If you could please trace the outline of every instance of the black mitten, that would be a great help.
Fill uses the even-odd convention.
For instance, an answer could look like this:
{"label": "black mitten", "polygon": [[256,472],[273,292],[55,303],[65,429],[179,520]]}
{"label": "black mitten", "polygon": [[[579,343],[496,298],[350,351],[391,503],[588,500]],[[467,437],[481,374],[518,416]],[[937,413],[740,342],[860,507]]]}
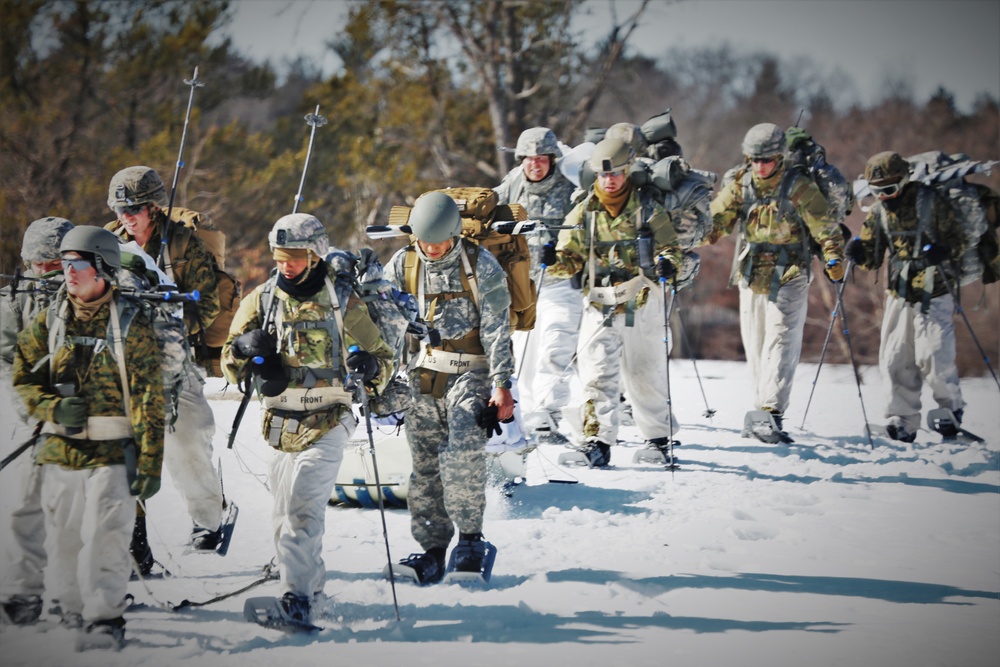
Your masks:
{"label": "black mitten", "polygon": [[262,329],[255,329],[239,335],[233,340],[232,345],[233,354],[236,358],[247,359],[257,356],[263,357],[267,357],[274,354],[276,350],[276,344],[273,336]]}

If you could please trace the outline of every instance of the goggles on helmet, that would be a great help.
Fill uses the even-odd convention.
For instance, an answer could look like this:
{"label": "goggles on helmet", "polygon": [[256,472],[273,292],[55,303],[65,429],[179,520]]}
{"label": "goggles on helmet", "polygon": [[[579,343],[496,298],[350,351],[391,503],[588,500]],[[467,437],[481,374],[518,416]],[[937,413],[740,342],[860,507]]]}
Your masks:
{"label": "goggles on helmet", "polygon": [[869,184],[871,190],[874,195],[878,197],[889,198],[896,196],[901,190],[904,184],[902,180],[896,182],[880,185]]}

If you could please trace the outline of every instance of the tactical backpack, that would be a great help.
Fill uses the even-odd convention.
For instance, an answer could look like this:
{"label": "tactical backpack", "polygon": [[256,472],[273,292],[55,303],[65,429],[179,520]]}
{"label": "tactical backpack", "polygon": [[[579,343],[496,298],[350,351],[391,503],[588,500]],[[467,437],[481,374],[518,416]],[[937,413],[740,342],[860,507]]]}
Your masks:
{"label": "tactical backpack", "polygon": [[[527,331],[533,329],[536,317],[537,293],[535,282],[531,277],[529,244],[525,236],[518,234],[501,234],[492,228],[492,223],[504,221],[527,221],[527,211],[519,204],[498,205],[498,194],[490,188],[480,187],[460,187],[440,190],[456,201],[462,220],[462,236],[487,250],[495,257],[507,276],[507,283],[511,298],[510,318],[512,330]],[[411,208],[402,206],[393,206],[388,220],[391,225],[407,225]]]}
{"label": "tactical backpack", "polygon": [[[211,377],[222,377],[220,357],[221,349],[228,337],[230,325],[239,306],[241,295],[241,282],[225,269],[226,249],[226,234],[215,228],[210,219],[205,215],[189,209],[174,207],[171,212],[171,219],[200,239],[215,259],[214,269],[221,308],[220,313],[210,326],[203,330],[204,342],[207,349],[207,359],[201,359],[201,350],[195,347],[195,353]],[[169,248],[170,256],[174,258],[184,257],[191,234],[174,233]]]}
{"label": "tactical backpack", "polygon": [[[905,158],[911,165],[910,180],[929,186],[935,194],[946,197],[963,222],[965,234],[965,246],[960,269],[960,284],[964,286],[980,279],[986,285],[1000,280],[1000,245],[998,241],[998,218],[1000,214],[1000,195],[987,185],[966,181],[966,176],[976,173],[989,174],[997,161],[976,162],[963,153],[948,155],[941,151],[930,151]],[[930,213],[930,201],[923,204],[918,201],[918,217],[927,217]],[[928,220],[919,222],[924,227],[930,226]]]}
{"label": "tactical backpack", "polygon": [[699,245],[712,229],[712,218],[708,208],[713,194],[713,187],[718,178],[716,173],[694,169],[680,156],[671,156],[658,161],[645,158],[637,159],[630,170],[629,177],[643,195],[651,196],[668,211],[677,234],[679,244],[683,251],[682,264],[677,270],[676,289],[683,289],[692,283],[700,267],[700,257],[693,249]]}

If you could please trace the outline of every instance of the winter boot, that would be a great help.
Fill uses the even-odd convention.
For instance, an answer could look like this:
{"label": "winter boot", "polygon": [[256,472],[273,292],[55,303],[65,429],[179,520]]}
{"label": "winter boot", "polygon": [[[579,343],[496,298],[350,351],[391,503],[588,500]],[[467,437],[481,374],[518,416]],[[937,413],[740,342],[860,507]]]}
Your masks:
{"label": "winter boot", "polygon": [[136,516],[129,551],[134,561],[133,565],[133,569],[138,568],[138,575],[145,577],[149,575],[155,563],[155,560],[148,542],[145,515],[141,514]]}
{"label": "winter boot", "polygon": [[452,552],[452,557],[454,564],[454,570],[461,572],[478,572],[482,571],[487,549],[487,544],[484,539],[482,533],[460,533],[459,540]]}
{"label": "winter boot", "polygon": [[192,548],[197,551],[213,551],[217,549],[222,539],[222,526],[214,530],[210,530],[201,526],[195,525],[192,530],[191,537]]}
{"label": "winter boot", "polygon": [[408,570],[420,586],[440,582],[445,572],[445,561],[446,547],[434,547],[423,553],[411,554],[406,558],[401,560],[399,565]]}
{"label": "winter boot", "polygon": [[42,600],[40,596],[35,594],[17,594],[2,603],[3,611],[10,622],[16,625],[28,625],[33,624],[39,619],[42,608]]}
{"label": "winter boot", "polygon": [[916,436],[916,432],[911,432],[904,426],[900,424],[888,424],[886,427],[886,431],[891,439],[903,442],[910,443],[914,442]]}
{"label": "winter boot", "polygon": [[591,441],[587,443],[587,448],[583,451],[588,461],[588,466],[592,468],[601,468],[610,466],[610,445],[600,441]]}
{"label": "winter boot", "polygon": [[309,624],[311,607],[309,597],[291,592],[287,592],[281,597],[279,602],[284,612],[289,619],[294,622],[304,624]]}
{"label": "winter boot", "polygon": [[[648,440],[645,447],[636,452],[633,459],[634,463],[666,464],[670,462],[676,465],[676,457],[672,458],[671,440],[667,437],[661,437]],[[674,447],[680,446],[680,441],[674,439],[672,442]]]}
{"label": "winter boot", "polygon": [[87,626],[83,633],[77,638],[77,651],[92,649],[111,649],[118,651],[125,646],[125,620],[121,617],[99,620],[94,622]]}

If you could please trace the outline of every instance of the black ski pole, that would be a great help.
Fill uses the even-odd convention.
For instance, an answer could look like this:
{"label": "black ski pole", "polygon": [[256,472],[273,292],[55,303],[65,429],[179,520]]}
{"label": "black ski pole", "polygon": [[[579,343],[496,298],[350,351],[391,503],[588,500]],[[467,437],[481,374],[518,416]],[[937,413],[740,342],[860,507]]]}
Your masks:
{"label": "black ski pole", "polygon": [[843,290],[846,284],[848,274],[845,270],[844,280],[835,289],[837,297],[830,319],[821,355],[810,393],[799,429],[804,428],[805,421],[812,401],[816,386],[830,341],[836,318],[842,302],[841,298]]}
{"label": "black ski pole", "polygon": [[325,117],[319,115],[320,106],[317,105],[314,113],[308,114],[304,117],[307,124],[311,126],[310,137],[302,175],[300,181],[299,188],[294,201],[292,213],[296,213],[299,204],[303,199],[302,195],[303,189],[312,151],[316,128],[324,125],[328,122]]}
{"label": "black ski pole", "polygon": [[[838,301],[837,306],[843,326],[843,334],[847,343],[850,358],[858,392],[859,399],[865,424],[865,430],[870,448],[874,448],[869,420],[868,420],[862,394],[860,378],[853,350],[853,346],[850,338],[847,317],[842,298],[843,288],[843,284],[838,292]],[[852,268],[853,260],[848,259],[845,269],[844,278],[842,283],[846,284],[846,280]]]}
{"label": "black ski pole", "polygon": [[[961,316],[969,331],[970,335],[983,359],[986,366],[999,389],[1000,389],[1000,381],[993,369],[991,361],[986,353],[974,331],[960,303],[959,295],[956,292],[950,280],[943,270],[939,272],[943,280],[947,289],[953,300],[954,306],[956,310]],[[925,254],[928,250],[929,246],[924,246],[923,251]]]}
{"label": "black ski pole", "polygon": [[0,470],[6,467],[25,451],[33,446],[37,440],[40,434],[43,422],[38,422],[36,425],[30,438],[20,445],[10,454],[0,461]]}
{"label": "black ski pole", "polygon": [[[400,621],[399,607],[396,593],[395,580],[389,542],[382,489],[380,481],[375,450],[367,390],[363,382],[356,382],[356,388],[360,395],[360,401],[365,418],[369,450],[372,460],[373,472],[375,479],[376,490],[388,565],[390,583],[393,599],[396,621]],[[357,346],[351,346],[348,351],[352,353],[360,350]],[[349,374],[346,382],[347,388],[351,388],[351,378]]]}
{"label": "black ski pole", "polygon": [[168,234],[179,174],[184,165],[182,156],[192,108],[195,89],[206,85],[197,79],[198,67],[195,67],[192,79],[185,79],[184,83],[190,86],[189,98],[184,122],[177,160],[173,177],[166,215],[166,220],[161,232],[161,242],[157,264],[172,278],[171,265],[168,257],[166,266],[162,266],[168,239]]}
{"label": "black ski pole", "polygon": [[697,366],[694,352],[687,335],[683,319],[681,314],[682,309],[678,307],[676,311],[681,330],[683,342],[688,351],[705,405],[706,409],[702,416],[710,419],[716,414],[716,410],[709,406],[700,375]]}

